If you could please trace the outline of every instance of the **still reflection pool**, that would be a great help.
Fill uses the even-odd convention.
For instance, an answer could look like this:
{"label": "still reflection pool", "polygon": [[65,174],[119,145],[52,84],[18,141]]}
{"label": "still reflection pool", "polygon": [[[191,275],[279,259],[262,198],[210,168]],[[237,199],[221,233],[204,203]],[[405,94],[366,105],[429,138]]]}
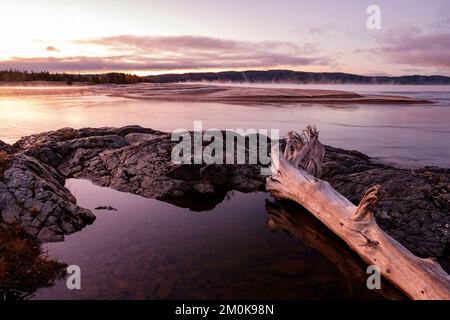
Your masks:
{"label": "still reflection pool", "polygon": [[[160,201],[96,186],[86,180],[67,180],[67,186],[76,197],[79,205],[93,211],[98,216],[94,224],[66,238],[64,242],[44,244],[49,256],[67,264],[80,266],[82,273],[81,290],[67,290],[66,280],[59,280],[54,287],[38,290],[33,296],[37,299],[310,299],[397,298],[401,296],[384,282],[383,291],[371,291],[366,288],[366,265],[311,215],[292,205],[276,203],[265,193],[230,193],[225,200],[210,211],[194,212]],[[84,87],[60,88],[0,88],[0,140],[13,143],[22,136],[69,126],[74,128],[111,126],[116,127],[134,124],[165,131],[181,128],[192,129],[194,120],[203,120],[204,128],[277,128],[284,134],[289,130],[303,128],[308,124],[316,124],[321,132],[321,141],[336,147],[359,150],[373,157],[402,166],[417,167],[428,165],[450,167],[450,87],[356,86],[332,88],[364,93],[368,92],[406,95],[435,101],[430,105],[317,105],[307,104],[285,105],[243,105],[191,102],[187,103],[159,101],[137,100],[98,94]],[[118,210],[95,210],[100,206],[111,206]]]}
{"label": "still reflection pool", "polygon": [[[70,179],[66,184],[77,198],[80,205],[92,210],[98,215],[95,223],[82,231],[67,237],[64,242],[46,244],[45,248],[50,256],[70,265],[78,265],[82,271],[82,290],[68,290],[64,278],[53,287],[39,290],[34,297],[38,299],[276,299],[331,299],[354,298],[382,298],[379,294],[367,289],[365,281],[365,265],[307,214],[300,217],[302,226],[290,222],[290,228],[301,228],[302,234],[296,235],[286,232],[280,223],[276,232],[273,227],[284,212],[266,202],[271,198],[265,193],[242,194],[238,192],[230,193],[226,200],[209,212],[194,212],[159,201],[96,186],[87,181]],[[95,210],[96,206],[111,206],[118,210],[105,211]],[[273,209],[278,217],[268,223],[269,217],[275,218]]]}

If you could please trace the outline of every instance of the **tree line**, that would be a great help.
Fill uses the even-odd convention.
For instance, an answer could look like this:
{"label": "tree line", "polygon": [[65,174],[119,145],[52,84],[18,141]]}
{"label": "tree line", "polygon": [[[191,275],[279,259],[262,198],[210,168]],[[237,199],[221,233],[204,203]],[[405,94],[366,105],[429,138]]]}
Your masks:
{"label": "tree line", "polygon": [[71,84],[75,82],[85,82],[93,84],[105,84],[109,83],[118,84],[129,84],[143,82],[143,78],[135,75],[123,73],[116,73],[116,72],[101,74],[79,74],[57,73],[50,73],[47,71],[38,72],[28,71],[21,71],[13,69],[0,71],[0,81],[7,82],[16,82],[39,81],[55,81],[66,82],[67,84]]}

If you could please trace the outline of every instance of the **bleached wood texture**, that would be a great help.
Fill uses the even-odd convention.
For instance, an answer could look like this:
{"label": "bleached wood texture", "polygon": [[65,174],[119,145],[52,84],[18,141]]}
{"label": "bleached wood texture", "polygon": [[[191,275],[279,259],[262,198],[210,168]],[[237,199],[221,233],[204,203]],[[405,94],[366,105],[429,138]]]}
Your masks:
{"label": "bleached wood texture", "polygon": [[414,255],[398,242],[383,231],[377,224],[373,215],[373,210],[377,202],[380,189],[380,185],[375,185],[368,189],[357,207],[331,187],[329,183],[318,179],[322,169],[322,164],[325,151],[318,138],[318,133],[315,128],[310,126],[301,134],[292,132],[287,135],[285,152],[281,156],[277,149],[272,150],[273,175],[267,179],[266,184],[267,189],[275,198],[293,200],[304,207],[342,239],[365,261],[370,265],[376,265],[380,270],[383,276],[412,299],[450,299],[450,277],[437,262],[430,259],[423,259]]}
{"label": "bleached wood texture", "polygon": [[[348,290],[350,297],[361,299],[361,292],[359,288],[363,288],[366,284],[368,275],[366,272],[367,266],[365,262],[361,259],[349,248],[344,247],[339,239],[333,235],[331,231],[302,207],[297,205],[295,207],[291,202],[283,201],[266,201],[266,210],[269,216],[266,222],[267,227],[273,232],[280,230],[287,232],[300,240],[304,244],[319,252],[335,266],[347,280]],[[383,284],[380,289],[375,291],[378,295],[391,300],[404,300],[405,296],[397,289],[391,283]]]}

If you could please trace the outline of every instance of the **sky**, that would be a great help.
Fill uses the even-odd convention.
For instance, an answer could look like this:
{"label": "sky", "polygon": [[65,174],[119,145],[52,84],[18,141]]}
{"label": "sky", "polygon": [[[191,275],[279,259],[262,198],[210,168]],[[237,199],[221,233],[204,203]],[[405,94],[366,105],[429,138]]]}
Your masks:
{"label": "sky", "polygon": [[[167,73],[234,70],[290,69],[299,71],[344,72],[371,75],[450,74],[450,0],[337,0],[230,0],[224,1],[200,0],[130,0],[124,1],[108,0],[0,0],[0,70],[12,68],[39,71],[88,73],[116,71],[135,73],[141,75]],[[380,29],[369,29],[366,23],[369,16],[367,9],[371,4],[380,7]]]}

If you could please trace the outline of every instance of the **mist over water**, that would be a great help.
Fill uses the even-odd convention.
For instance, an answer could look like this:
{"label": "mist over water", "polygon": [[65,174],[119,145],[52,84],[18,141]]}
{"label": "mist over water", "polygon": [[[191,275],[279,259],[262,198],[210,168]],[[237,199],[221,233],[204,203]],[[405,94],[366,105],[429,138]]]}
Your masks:
{"label": "mist over water", "polygon": [[137,100],[98,94],[81,87],[53,88],[10,88],[0,87],[0,139],[11,144],[23,136],[66,127],[78,128],[111,126],[116,127],[134,124],[165,131],[171,131],[178,128],[193,129],[193,120],[203,120],[203,128],[235,129],[240,128],[268,129],[275,128],[280,129],[282,135],[291,130],[301,130],[308,124],[316,124],[320,132],[321,139],[324,143],[339,147],[357,150],[384,161],[410,167],[433,166],[450,167],[450,86],[329,85],[247,84],[249,86],[332,89],[345,90],[361,93],[384,94],[396,94],[432,100],[435,104],[413,105],[369,105],[347,104],[330,105],[300,104],[285,104],[243,105],[203,102],[169,102],[150,100]]}
{"label": "mist over water", "polygon": [[[34,297],[40,299],[307,299],[336,299],[381,298],[365,287],[365,264],[351,253],[343,254],[344,249],[330,232],[307,213],[299,221],[297,228],[305,236],[301,239],[283,232],[272,233],[266,224],[269,214],[265,203],[272,200],[268,194],[230,192],[225,200],[213,209],[205,212],[195,212],[156,200],[97,186],[85,180],[69,179],[66,184],[81,206],[94,212],[98,219],[93,224],[67,237],[64,242],[44,244],[48,254],[59,261],[80,266],[82,271],[82,291],[67,290],[65,279],[58,281],[53,287],[39,290]],[[22,136],[65,127],[116,127],[135,124],[165,131],[170,131],[178,128],[193,129],[193,120],[203,120],[203,128],[235,129],[240,128],[278,128],[283,136],[288,130],[301,130],[308,124],[317,124],[322,142],[333,146],[357,150],[387,162],[410,167],[430,165],[450,167],[450,90],[446,87],[427,86],[419,89],[399,86],[294,86],[302,88],[338,89],[363,93],[377,93],[397,94],[433,100],[434,104],[414,105],[369,105],[347,104],[326,105],[304,104],[283,104],[241,105],[204,102],[170,102],[123,98],[98,94],[84,88],[0,88],[0,140],[13,143]],[[106,205],[114,207],[117,211],[100,211],[95,208]]]}

